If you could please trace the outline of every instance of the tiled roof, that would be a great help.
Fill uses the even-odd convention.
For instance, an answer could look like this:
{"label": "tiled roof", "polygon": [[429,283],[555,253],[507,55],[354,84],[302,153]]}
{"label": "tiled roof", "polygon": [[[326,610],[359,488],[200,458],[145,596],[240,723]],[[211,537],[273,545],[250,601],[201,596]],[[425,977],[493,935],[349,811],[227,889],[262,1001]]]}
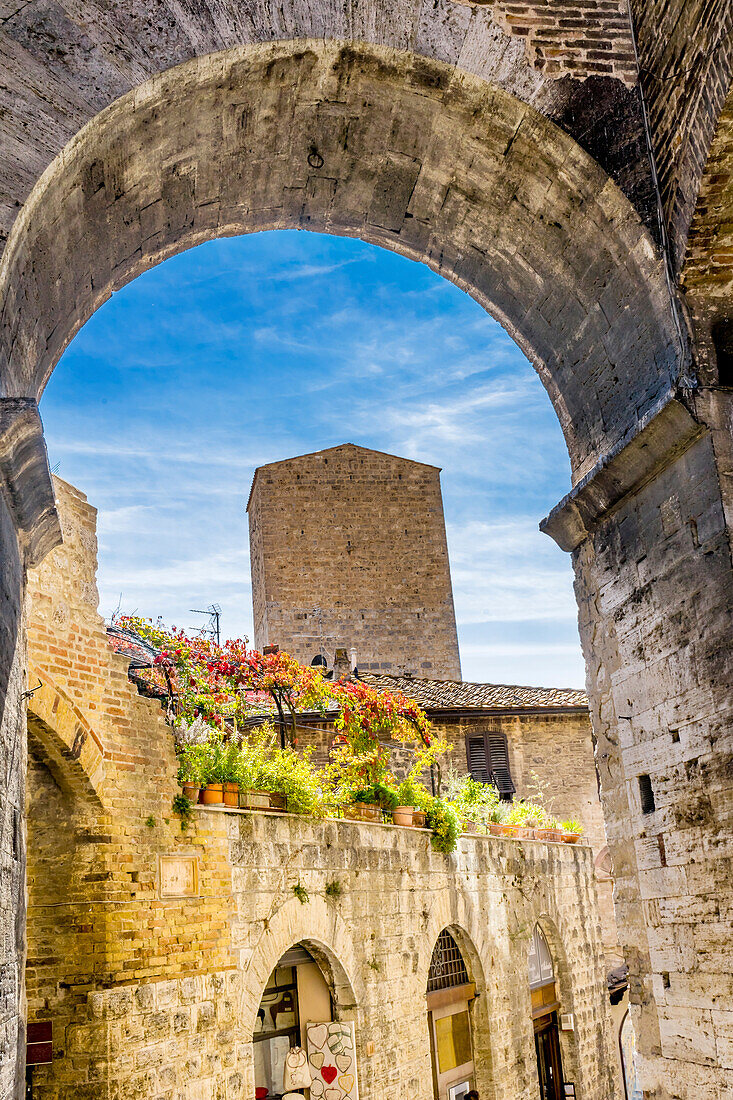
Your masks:
{"label": "tiled roof", "polygon": [[585,691],[576,689],[550,688],[453,681],[443,681],[384,675],[364,674],[362,678],[365,682],[381,690],[399,691],[419,704],[422,708],[430,710],[462,710],[562,708],[588,708],[588,699]]}

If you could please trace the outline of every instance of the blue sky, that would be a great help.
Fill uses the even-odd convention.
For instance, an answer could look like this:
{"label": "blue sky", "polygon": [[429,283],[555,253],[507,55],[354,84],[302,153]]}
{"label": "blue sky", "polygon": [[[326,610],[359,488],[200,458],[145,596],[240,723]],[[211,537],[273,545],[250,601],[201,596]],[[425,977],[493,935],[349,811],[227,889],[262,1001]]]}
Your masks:
{"label": "blue sky", "polygon": [[537,523],[569,488],[569,462],[557,420],[535,371],[503,329],[465,294],[423,266],[359,241],[288,231],[207,243],[161,264],[119,292],[95,314],[64,353],[41,404],[51,465],[99,507],[99,608],[107,618],[117,606],[188,627],[198,622],[188,609],[220,603],[226,636],[252,635],[246,500],[256,465],[349,441],[440,466],[464,679],[583,687],[570,559],[537,530]]}

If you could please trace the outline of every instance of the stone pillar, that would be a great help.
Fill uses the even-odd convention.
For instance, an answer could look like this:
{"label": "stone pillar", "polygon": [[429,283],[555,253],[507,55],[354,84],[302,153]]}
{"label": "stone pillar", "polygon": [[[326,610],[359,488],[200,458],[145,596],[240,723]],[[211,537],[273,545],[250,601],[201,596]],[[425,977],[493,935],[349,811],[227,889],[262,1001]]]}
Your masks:
{"label": "stone pillar", "polygon": [[616,880],[615,904],[620,937],[629,966],[631,1011],[642,1059],[644,1098],[714,1100],[728,1094],[733,1066],[733,890],[733,745],[731,715],[733,707],[733,568],[731,556],[731,394],[701,390],[685,401],[672,397],[638,426],[638,431],[585,478],[540,526],[572,554],[603,803]]}
{"label": "stone pillar", "polygon": [[0,852],[0,1097],[24,1097],[25,1035],[23,996],[23,974],[25,962],[25,830],[24,811],[27,739],[23,693],[26,688],[26,665],[23,605],[25,570],[41,561],[45,554],[61,541],[40,418],[34,401],[0,399]]}

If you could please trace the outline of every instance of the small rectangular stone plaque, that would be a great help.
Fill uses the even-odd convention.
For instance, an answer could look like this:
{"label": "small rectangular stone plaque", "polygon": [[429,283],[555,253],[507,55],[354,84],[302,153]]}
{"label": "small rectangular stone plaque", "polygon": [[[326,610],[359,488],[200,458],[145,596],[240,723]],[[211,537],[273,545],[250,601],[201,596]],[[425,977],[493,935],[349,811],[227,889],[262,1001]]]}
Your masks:
{"label": "small rectangular stone plaque", "polygon": [[199,893],[198,882],[198,857],[193,855],[159,855],[159,892],[161,898],[188,897],[197,897]]}

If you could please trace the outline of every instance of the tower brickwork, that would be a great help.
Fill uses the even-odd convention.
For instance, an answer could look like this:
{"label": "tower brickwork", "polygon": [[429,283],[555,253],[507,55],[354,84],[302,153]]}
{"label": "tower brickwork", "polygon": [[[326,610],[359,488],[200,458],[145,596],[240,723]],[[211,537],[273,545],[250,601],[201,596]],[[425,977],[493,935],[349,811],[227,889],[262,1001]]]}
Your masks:
{"label": "tower brickwork", "polygon": [[256,471],[248,505],[256,647],[275,643],[308,665],[321,652],[330,663],[337,648],[355,649],[359,670],[407,673],[418,677],[460,679],[460,664],[440,481],[439,468],[346,443],[334,448],[262,466]]}

